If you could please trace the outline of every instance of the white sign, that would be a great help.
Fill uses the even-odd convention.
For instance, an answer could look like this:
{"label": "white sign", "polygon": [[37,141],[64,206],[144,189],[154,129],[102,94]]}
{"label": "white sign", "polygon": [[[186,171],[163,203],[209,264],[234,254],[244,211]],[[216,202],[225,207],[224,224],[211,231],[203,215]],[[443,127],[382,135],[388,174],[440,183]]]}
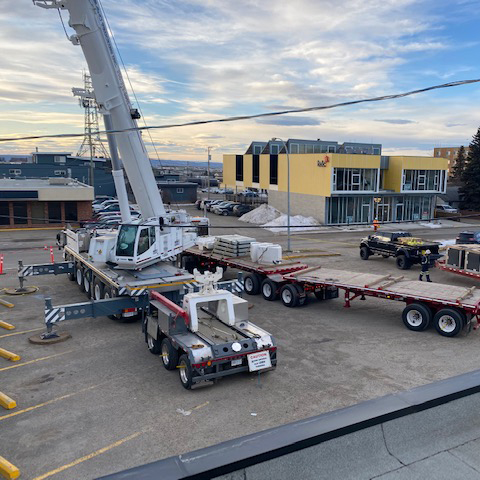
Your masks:
{"label": "white sign", "polygon": [[271,362],[269,351],[261,351],[263,352],[258,352],[247,355],[249,371],[257,371],[272,367]]}

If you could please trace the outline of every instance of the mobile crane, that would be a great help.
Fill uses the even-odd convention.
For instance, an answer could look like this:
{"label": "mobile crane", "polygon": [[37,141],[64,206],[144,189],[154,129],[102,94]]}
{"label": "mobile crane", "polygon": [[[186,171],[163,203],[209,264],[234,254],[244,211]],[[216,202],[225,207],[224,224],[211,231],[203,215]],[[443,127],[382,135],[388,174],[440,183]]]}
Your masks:
{"label": "mobile crane", "polygon": [[[91,301],[81,304],[53,306],[50,298],[45,299],[45,321],[48,331],[41,337],[47,341],[56,336],[52,329],[55,324],[64,320],[108,315],[123,323],[142,318],[142,330],[150,352],[161,356],[164,367],[168,370],[179,368],[180,380],[185,389],[235,373],[267,371],[276,367],[276,345],[272,335],[248,321],[248,302],[233,294],[240,286],[240,281],[218,283],[222,272],[200,274],[196,269],[193,276],[168,262],[195,243],[198,227],[205,227],[202,219],[191,218],[183,211],[169,212],[165,209],[157,187],[145,146],[137,127],[138,111],[132,108],[98,0],[34,0],[34,4],[45,9],[69,10],[69,24],[76,32],[68,38],[75,45],[80,45],[86,58],[94,92],[78,91],[78,95],[93,95],[104,117],[111,153],[114,179],[120,206],[122,222],[118,230],[66,229],[59,244],[64,248],[65,262],[47,265],[24,265],[20,261],[18,272],[21,290],[27,275],[68,274],[71,281],[75,280]],[[121,162],[124,166],[143,219],[131,221]],[[117,145],[121,160],[117,157]]]}

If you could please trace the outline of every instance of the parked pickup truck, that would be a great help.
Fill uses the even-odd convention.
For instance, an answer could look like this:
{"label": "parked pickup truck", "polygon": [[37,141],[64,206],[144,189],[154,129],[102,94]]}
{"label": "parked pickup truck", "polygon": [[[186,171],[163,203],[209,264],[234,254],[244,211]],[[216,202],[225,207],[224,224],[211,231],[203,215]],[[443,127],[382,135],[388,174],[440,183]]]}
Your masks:
{"label": "parked pickup truck", "polygon": [[439,252],[440,243],[421,239],[412,236],[410,232],[377,232],[362,239],[360,245],[360,257],[364,260],[368,260],[369,257],[375,254],[381,255],[385,258],[390,257],[395,257],[397,268],[404,270],[409,269],[412,265],[421,263],[421,259],[422,253],[428,249],[431,252],[430,257],[430,263],[432,267],[436,260],[442,256]]}

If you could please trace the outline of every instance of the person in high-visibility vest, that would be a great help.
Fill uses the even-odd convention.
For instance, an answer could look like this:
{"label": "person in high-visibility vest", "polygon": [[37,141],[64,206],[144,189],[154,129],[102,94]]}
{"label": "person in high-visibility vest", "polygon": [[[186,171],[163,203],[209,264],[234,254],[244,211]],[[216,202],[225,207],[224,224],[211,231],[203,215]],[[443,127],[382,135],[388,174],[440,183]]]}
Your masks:
{"label": "person in high-visibility vest", "polygon": [[427,282],[431,282],[430,275],[429,277],[430,256],[431,252],[428,248],[423,254],[421,258],[421,272],[419,276],[419,280],[422,281],[423,279],[423,275],[426,275],[426,280]]}
{"label": "person in high-visibility vest", "polygon": [[377,218],[375,218],[373,222],[373,226],[375,233],[378,229],[379,223]]}

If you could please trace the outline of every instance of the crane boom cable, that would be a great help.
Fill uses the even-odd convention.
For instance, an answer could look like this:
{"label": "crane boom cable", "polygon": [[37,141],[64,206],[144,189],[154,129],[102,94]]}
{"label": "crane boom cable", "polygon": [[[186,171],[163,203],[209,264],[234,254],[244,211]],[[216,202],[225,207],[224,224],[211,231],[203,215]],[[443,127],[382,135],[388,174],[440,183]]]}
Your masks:
{"label": "crane boom cable", "polygon": [[[365,103],[370,103],[400,98],[440,89],[448,88],[477,83],[480,82],[480,79],[471,79],[446,83],[427,87],[406,92],[344,102],[323,106],[317,106],[298,109],[293,109],[249,115],[228,117],[217,119],[202,120],[180,123],[129,128],[127,129],[99,131],[99,134],[114,133],[112,134],[134,131],[153,130],[185,127],[218,123],[223,123],[239,121],[297,113],[325,110]],[[0,142],[10,142],[32,140],[48,138],[71,138],[82,137],[83,133],[69,133],[65,134],[57,134],[35,135],[9,138],[1,137]]]}

